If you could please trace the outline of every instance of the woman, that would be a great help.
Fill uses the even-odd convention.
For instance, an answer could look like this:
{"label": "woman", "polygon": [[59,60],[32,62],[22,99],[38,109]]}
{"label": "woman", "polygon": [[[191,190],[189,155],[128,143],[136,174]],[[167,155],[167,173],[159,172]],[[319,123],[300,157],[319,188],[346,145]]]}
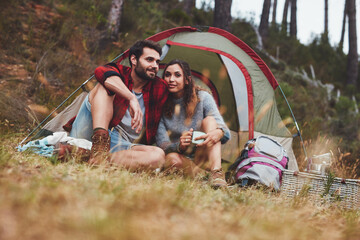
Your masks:
{"label": "woman", "polygon": [[[170,62],[164,70],[163,79],[167,82],[170,95],[164,107],[163,115],[160,121],[156,137],[157,145],[164,149],[166,156],[165,168],[172,168],[181,169],[188,173],[196,174],[199,167],[209,170],[211,174],[210,181],[211,186],[215,188],[224,187],[227,185],[221,167],[221,144],[229,140],[230,136],[230,132],[223,120],[217,108],[217,106],[212,96],[207,92],[194,85],[189,65],[184,61],[176,59]],[[194,140],[204,141],[195,146],[192,142],[192,137],[194,130],[205,132]]]}

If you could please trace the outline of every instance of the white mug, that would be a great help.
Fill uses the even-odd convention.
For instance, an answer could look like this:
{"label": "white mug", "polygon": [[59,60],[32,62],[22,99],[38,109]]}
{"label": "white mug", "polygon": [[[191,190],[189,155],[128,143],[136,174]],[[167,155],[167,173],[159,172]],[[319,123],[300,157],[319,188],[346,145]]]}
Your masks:
{"label": "white mug", "polygon": [[205,141],[205,139],[203,139],[195,140],[195,138],[199,137],[206,134],[206,133],[199,131],[193,131],[192,138],[192,143],[196,145]]}

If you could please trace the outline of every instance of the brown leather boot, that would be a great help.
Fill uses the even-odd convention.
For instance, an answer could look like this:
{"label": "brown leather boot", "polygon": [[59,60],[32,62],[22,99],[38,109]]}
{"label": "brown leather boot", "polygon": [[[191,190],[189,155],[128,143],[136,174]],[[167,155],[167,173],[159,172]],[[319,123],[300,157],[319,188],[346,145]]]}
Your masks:
{"label": "brown leather boot", "polygon": [[210,173],[210,184],[213,189],[226,188],[227,188],[227,183],[225,179],[225,176],[222,169],[215,169],[217,170],[212,170]]}
{"label": "brown leather boot", "polygon": [[110,137],[108,131],[104,129],[100,128],[99,129],[95,129],[95,130],[92,137],[92,144],[91,153],[90,157],[89,164],[94,165],[98,165],[103,162],[108,160],[109,158],[110,144]]}
{"label": "brown leather boot", "polygon": [[89,160],[90,156],[90,150],[89,150],[75,146],[68,144],[60,143],[56,145],[55,151],[58,156],[58,160],[62,162],[66,162],[70,160],[72,158],[78,159],[85,162]]}

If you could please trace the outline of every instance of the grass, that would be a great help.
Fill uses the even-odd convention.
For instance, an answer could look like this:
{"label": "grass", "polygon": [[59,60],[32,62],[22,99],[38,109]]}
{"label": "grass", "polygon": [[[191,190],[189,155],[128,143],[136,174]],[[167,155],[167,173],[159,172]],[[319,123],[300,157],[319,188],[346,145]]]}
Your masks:
{"label": "grass", "polygon": [[14,149],[20,138],[13,136],[5,136],[1,138],[0,160],[0,239],[151,239],[326,239],[360,239],[360,211],[343,209],[329,205],[315,205],[307,199],[307,194],[302,194],[293,199],[287,199],[278,194],[255,188],[244,189],[212,190],[202,178],[192,179],[182,177],[178,175],[169,175],[146,173],[132,173],[125,170],[116,170],[103,167],[93,168],[75,161],[64,163],[53,163],[48,159],[28,152],[18,153]]}

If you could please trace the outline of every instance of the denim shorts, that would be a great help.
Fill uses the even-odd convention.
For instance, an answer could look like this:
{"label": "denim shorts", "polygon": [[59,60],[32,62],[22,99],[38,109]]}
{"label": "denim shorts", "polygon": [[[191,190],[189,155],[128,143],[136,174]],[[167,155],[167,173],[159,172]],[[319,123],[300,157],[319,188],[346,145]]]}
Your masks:
{"label": "denim shorts", "polygon": [[[72,129],[70,133],[70,137],[86,139],[90,141],[93,134],[93,124],[91,112],[91,105],[89,101],[89,95],[87,95],[83,102],[81,106],[74,122],[73,121]],[[122,138],[119,132],[114,128],[112,130],[108,130],[111,141],[110,146],[110,152],[116,152],[124,150],[128,150],[132,147],[140,144],[134,144]]]}

